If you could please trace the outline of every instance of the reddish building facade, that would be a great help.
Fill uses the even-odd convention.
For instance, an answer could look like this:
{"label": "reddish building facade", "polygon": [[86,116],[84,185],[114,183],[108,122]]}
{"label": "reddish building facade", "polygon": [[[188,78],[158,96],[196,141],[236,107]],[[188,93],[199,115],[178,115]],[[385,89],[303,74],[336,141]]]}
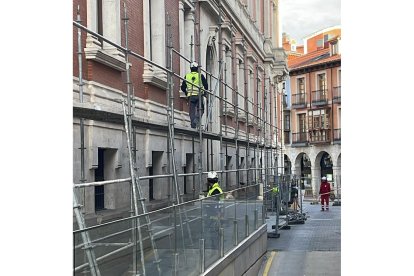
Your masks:
{"label": "reddish building facade", "polygon": [[[287,163],[293,173],[301,177],[302,183],[306,182],[309,195],[316,196],[322,176],[327,176],[329,181],[336,187],[340,186],[341,150],[340,146],[341,142],[341,67],[340,36],[335,36],[329,40],[319,49],[316,42],[321,40],[328,32],[321,31],[313,37],[307,37],[308,48],[313,50],[288,62],[290,95],[290,106],[285,111],[285,120],[289,121],[290,129],[285,131],[286,136],[285,141]],[[341,33],[334,29],[333,34]]]}

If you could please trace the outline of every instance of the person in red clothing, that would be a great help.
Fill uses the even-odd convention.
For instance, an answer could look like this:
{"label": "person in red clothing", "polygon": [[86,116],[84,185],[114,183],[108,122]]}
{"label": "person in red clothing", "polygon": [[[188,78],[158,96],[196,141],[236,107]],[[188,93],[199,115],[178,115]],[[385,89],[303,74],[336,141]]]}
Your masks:
{"label": "person in red clothing", "polygon": [[319,192],[321,199],[321,211],[324,211],[324,204],[325,202],[325,207],[328,212],[329,210],[329,198],[331,189],[330,186],[329,181],[328,183],[326,176],[322,177],[322,181],[320,186],[320,190]]}

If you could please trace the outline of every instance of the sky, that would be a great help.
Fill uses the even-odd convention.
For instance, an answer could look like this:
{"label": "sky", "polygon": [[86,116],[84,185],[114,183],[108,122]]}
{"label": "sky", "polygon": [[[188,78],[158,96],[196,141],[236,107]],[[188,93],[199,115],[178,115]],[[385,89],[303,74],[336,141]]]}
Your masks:
{"label": "sky", "polygon": [[288,34],[292,40],[294,38],[299,45],[303,44],[303,38],[308,35],[328,27],[341,24],[341,0],[280,0],[280,12],[282,27],[282,31]]}

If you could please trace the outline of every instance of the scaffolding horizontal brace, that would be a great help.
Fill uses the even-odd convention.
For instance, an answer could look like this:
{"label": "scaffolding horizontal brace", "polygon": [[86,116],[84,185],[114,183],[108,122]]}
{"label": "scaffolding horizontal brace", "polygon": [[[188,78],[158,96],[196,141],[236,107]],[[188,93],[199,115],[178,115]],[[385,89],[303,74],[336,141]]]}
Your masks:
{"label": "scaffolding horizontal brace", "polygon": [[[113,111],[101,110],[95,108],[93,104],[89,103],[73,103],[73,116],[79,118],[108,122],[123,125],[124,121],[123,115],[121,113],[117,113]],[[168,123],[162,123],[156,122],[146,119],[138,118],[134,117],[132,120],[132,125],[138,127],[167,132],[169,128]],[[199,132],[195,129],[187,127],[183,127],[175,126],[174,130],[176,134],[182,134],[194,137],[199,137]],[[275,148],[268,145],[266,146],[250,141],[237,139],[238,144],[241,146],[247,146],[248,144],[252,147],[266,148],[268,149]],[[218,134],[207,132],[202,132],[202,139],[220,140],[220,135]],[[226,143],[235,143],[237,138],[223,136],[222,141]]]}

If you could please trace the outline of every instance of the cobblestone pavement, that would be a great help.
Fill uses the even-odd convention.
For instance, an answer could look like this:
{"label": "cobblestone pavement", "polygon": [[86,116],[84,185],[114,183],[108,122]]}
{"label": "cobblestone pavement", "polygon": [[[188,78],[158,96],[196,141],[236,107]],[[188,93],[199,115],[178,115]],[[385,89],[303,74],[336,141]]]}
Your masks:
{"label": "cobblestone pavement", "polygon": [[[311,205],[310,202],[304,202],[303,207],[303,212],[307,214],[307,219],[304,224],[290,224],[291,229],[279,230],[280,238],[268,238],[268,250],[266,258],[260,270],[259,275],[296,276],[316,276],[327,275],[331,276],[341,275],[341,206],[331,206],[329,211],[321,212],[321,205]],[[269,220],[267,224],[274,224],[274,221]]]}

